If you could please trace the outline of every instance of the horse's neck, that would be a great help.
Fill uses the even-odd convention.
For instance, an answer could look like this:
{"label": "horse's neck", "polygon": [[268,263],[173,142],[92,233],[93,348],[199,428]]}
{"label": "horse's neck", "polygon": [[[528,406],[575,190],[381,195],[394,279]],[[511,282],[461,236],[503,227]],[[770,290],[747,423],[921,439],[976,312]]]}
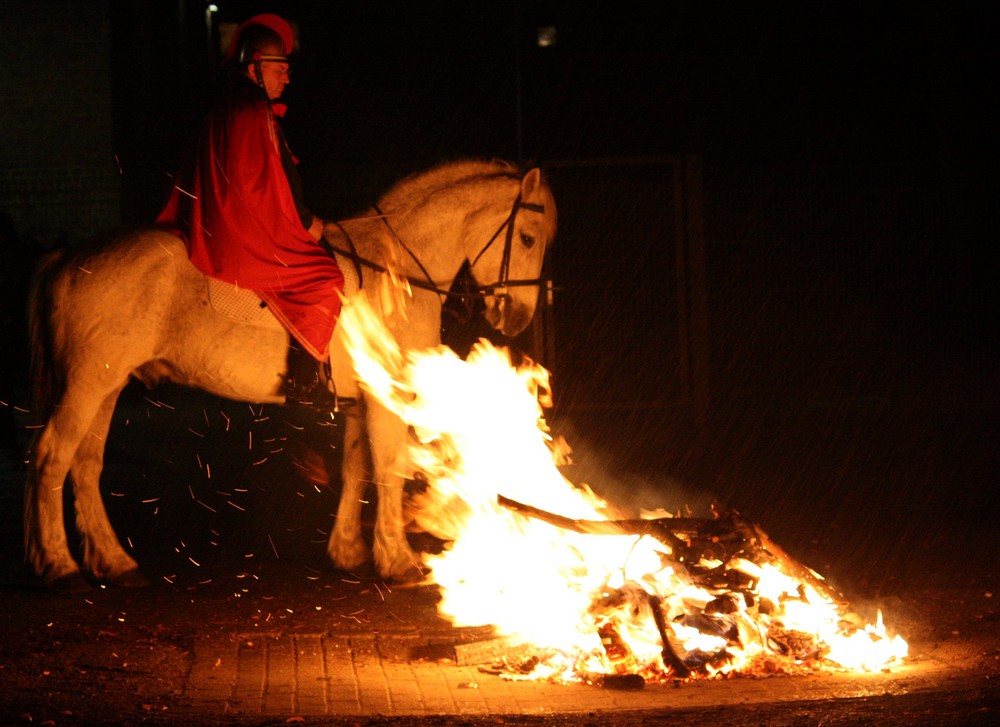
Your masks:
{"label": "horse's neck", "polygon": [[498,180],[470,185],[459,185],[445,192],[432,195],[424,205],[387,213],[385,230],[390,234],[381,236],[383,243],[394,247],[388,259],[400,264],[410,277],[423,278],[429,274],[437,286],[445,288],[449,287],[470,253],[470,246],[483,246],[509,211],[509,203],[506,199],[516,193],[507,189],[511,185]]}

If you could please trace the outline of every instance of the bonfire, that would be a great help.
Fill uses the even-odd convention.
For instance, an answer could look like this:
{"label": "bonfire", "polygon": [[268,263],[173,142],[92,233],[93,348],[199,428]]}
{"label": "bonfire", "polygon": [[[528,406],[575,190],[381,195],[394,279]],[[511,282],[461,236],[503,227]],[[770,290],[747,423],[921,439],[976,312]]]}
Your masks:
{"label": "bonfire", "polygon": [[570,482],[560,471],[570,448],[547,427],[543,411],[552,404],[548,371],[528,359],[514,365],[508,351],[481,340],[464,361],[446,346],[405,356],[365,305],[348,304],[339,323],[350,331],[351,352],[366,391],[405,420],[413,432],[411,463],[428,487],[414,499],[413,516],[419,528],[447,542],[441,553],[424,555],[431,579],[441,589],[440,613],[457,627],[492,625],[496,639],[456,649],[460,662],[481,663],[502,677],[638,687],[648,682],[742,674],[828,669],[882,670],[899,663],[908,653],[905,639],[888,631],[879,612],[874,624],[862,622],[842,596],[818,574],[795,560],[754,524],[736,512],[718,511],[705,518],[661,511],[629,518],[585,484]]}

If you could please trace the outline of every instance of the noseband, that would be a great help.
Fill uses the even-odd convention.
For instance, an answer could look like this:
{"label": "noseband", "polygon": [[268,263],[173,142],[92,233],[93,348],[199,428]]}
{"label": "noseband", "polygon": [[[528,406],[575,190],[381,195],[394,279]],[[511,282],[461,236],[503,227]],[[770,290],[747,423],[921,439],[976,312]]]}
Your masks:
{"label": "noseband", "polygon": [[[506,228],[505,241],[497,281],[493,283],[479,286],[468,292],[454,292],[439,288],[414,252],[402,241],[388,222],[388,216],[375,205],[376,218],[380,218],[401,248],[413,259],[423,275],[423,278],[404,277],[411,286],[436,293],[442,296],[465,298],[481,298],[494,297],[504,299],[509,297],[507,291],[509,287],[539,286],[543,283],[543,278],[509,280],[509,267],[513,244],[513,236],[517,214],[522,209],[538,213],[544,213],[544,205],[523,202],[519,191],[508,216],[471,262],[470,267],[474,267],[481,257],[498,239],[502,231]],[[339,222],[335,222],[350,245],[350,251],[334,248],[325,238],[321,238],[320,242],[330,255],[335,252],[353,261],[358,270],[359,284],[362,280],[360,266],[366,266],[378,272],[388,272],[384,266],[362,257],[358,254],[350,237]]]}

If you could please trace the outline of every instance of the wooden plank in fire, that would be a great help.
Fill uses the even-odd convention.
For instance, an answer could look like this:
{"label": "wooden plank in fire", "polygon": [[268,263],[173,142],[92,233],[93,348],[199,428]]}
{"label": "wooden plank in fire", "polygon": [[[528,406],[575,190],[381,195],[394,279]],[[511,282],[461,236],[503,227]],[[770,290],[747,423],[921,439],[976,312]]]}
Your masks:
{"label": "wooden plank in fire", "polygon": [[817,574],[791,557],[758,526],[746,520],[733,511],[715,518],[692,518],[688,517],[641,519],[597,520],[584,520],[568,518],[498,495],[498,504],[522,515],[538,519],[560,528],[584,534],[603,535],[648,535],[667,545],[678,560],[695,561],[704,554],[691,551],[693,542],[725,544],[744,552],[744,557],[760,565],[762,560],[778,563],[786,574],[812,586],[818,592],[836,601],[842,601],[843,597],[833,589]]}

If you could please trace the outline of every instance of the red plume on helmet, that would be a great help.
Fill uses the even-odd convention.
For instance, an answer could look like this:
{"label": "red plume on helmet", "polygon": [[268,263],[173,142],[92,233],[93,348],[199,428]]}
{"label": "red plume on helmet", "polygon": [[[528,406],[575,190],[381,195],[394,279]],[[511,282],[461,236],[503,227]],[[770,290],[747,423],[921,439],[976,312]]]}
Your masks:
{"label": "red plume on helmet", "polygon": [[273,31],[281,38],[284,55],[289,55],[293,49],[294,37],[292,27],[286,20],[275,14],[261,14],[250,18],[239,25],[233,36],[224,58],[224,62],[230,62],[234,60],[240,46],[241,36],[246,28],[252,26],[263,26]]}

